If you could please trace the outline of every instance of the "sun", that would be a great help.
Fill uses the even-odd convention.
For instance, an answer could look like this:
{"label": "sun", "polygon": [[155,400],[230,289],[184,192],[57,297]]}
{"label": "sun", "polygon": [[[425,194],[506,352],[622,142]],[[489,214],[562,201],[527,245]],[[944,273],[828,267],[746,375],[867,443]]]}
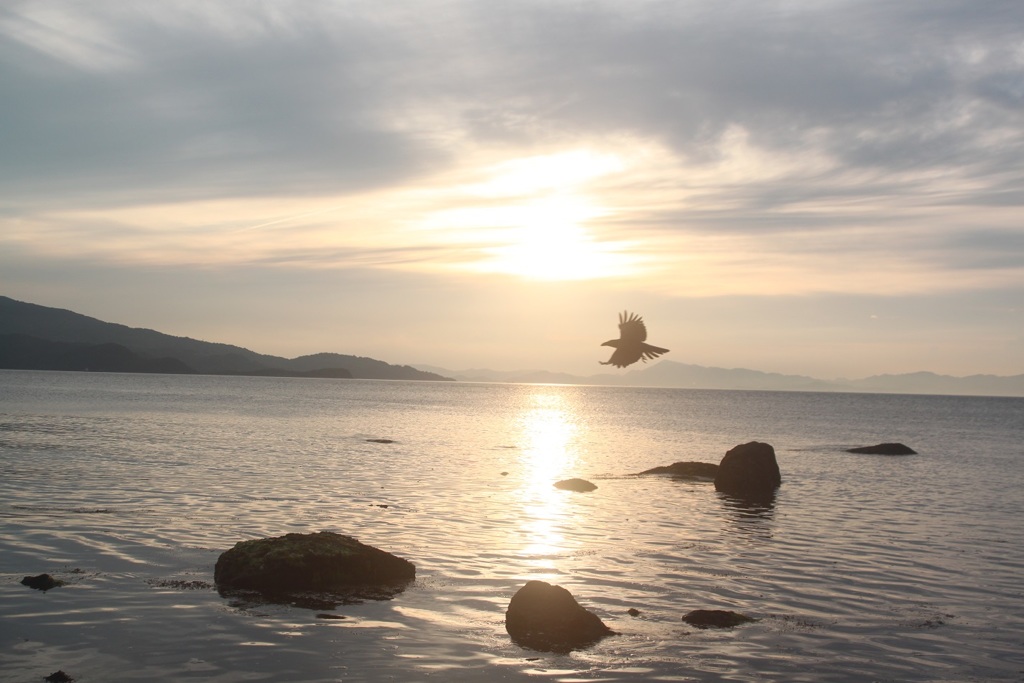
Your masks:
{"label": "sun", "polygon": [[616,180],[607,177],[626,171],[625,157],[616,154],[579,150],[507,160],[496,164],[475,166],[461,174],[462,182],[452,183],[435,205],[410,223],[410,228],[456,256],[442,267],[478,273],[511,275],[530,280],[583,280],[632,276],[642,270],[643,254],[636,239],[622,239],[608,232],[620,221],[623,210],[610,204],[621,188]]}
{"label": "sun", "polygon": [[509,274],[532,280],[580,280],[612,277],[626,274],[631,270],[627,244],[620,241],[598,241],[593,229],[596,222],[611,213],[590,185],[599,178],[623,170],[623,163],[618,156],[582,151],[573,151],[509,161],[496,167],[490,180],[475,186],[475,193],[490,202],[482,214],[492,244],[481,249],[485,258],[472,266],[477,271]]}
{"label": "sun", "polygon": [[622,244],[597,242],[584,226],[587,221],[598,217],[600,210],[580,198],[559,198],[539,201],[511,209],[508,213],[511,224],[501,231],[500,239],[504,243],[483,249],[488,258],[477,264],[478,270],[516,275],[529,280],[581,280],[608,277],[624,274],[627,270],[628,261],[620,251]]}

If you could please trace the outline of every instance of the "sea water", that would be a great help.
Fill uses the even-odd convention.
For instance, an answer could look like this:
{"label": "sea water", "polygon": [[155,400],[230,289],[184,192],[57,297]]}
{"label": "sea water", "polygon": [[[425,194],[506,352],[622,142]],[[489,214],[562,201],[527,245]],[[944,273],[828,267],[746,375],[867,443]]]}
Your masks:
{"label": "sea water", "polygon": [[[1022,681],[1024,671],[1024,399],[969,397],[680,390],[601,387],[0,371],[0,681],[37,681],[59,669],[82,681]],[[347,534],[415,562],[418,579],[394,599],[335,607],[249,602],[215,590],[212,570],[219,554],[241,540],[322,529]],[[519,648],[504,630],[504,612],[514,591],[533,578],[561,585],[618,633],[585,650],[558,655]],[[716,492],[712,484],[636,473],[678,461],[718,462],[729,448],[755,439],[774,445],[784,482],[772,503],[750,507]],[[731,609],[758,621],[728,630],[698,630],[680,620],[691,609]],[[920,452],[912,456],[854,455],[844,449],[888,441],[903,442]],[[46,572],[66,583],[44,593],[19,584],[21,577]],[[599,487],[590,494],[559,490],[552,483],[571,476],[588,479]]]}

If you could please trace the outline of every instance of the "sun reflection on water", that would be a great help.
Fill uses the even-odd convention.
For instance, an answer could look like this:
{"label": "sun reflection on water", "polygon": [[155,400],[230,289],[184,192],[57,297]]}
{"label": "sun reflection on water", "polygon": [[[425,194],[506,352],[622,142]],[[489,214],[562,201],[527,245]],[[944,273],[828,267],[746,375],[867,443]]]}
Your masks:
{"label": "sun reflection on water", "polygon": [[567,492],[554,488],[556,481],[570,476],[580,457],[579,444],[582,428],[569,396],[553,388],[539,388],[526,399],[524,409],[516,421],[520,434],[523,481],[518,494],[522,507],[522,518],[519,531],[525,542],[519,551],[540,576],[555,574],[554,558],[565,551],[567,544],[563,533],[567,514]]}
{"label": "sun reflection on water", "polygon": [[578,456],[574,442],[579,426],[567,397],[555,391],[533,393],[528,400],[529,405],[519,417],[518,424],[521,434],[523,464],[527,477],[527,483],[537,488],[549,488],[556,478],[571,468]]}

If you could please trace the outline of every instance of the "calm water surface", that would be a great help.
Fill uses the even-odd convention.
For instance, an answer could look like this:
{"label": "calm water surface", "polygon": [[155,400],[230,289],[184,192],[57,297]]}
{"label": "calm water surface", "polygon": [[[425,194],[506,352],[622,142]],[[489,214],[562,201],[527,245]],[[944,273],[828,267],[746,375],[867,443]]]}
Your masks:
{"label": "calm water surface", "polygon": [[[34,681],[61,668],[80,681],[620,681],[1024,681],[1024,399],[1002,398],[704,391],[558,386],[194,377],[0,371],[0,681]],[[299,605],[249,604],[218,594],[211,585],[216,556],[241,539],[322,530],[344,533],[414,561],[418,580],[392,601],[339,606],[330,621]],[[619,633],[588,650],[561,656],[521,649],[504,632],[504,612],[513,593],[530,578],[561,584]],[[768,441],[776,450],[784,481],[772,506],[751,509],[716,493],[711,485],[634,474],[683,459],[717,463],[730,447],[750,440]],[[681,622],[681,615],[696,608],[733,609],[757,618],[757,623],[727,631],[698,631]],[[843,448],[899,440],[920,451],[915,457],[848,455]],[[22,576],[44,572],[67,582],[45,594],[19,585]],[[589,494],[559,491],[551,483],[578,475],[599,485]]]}

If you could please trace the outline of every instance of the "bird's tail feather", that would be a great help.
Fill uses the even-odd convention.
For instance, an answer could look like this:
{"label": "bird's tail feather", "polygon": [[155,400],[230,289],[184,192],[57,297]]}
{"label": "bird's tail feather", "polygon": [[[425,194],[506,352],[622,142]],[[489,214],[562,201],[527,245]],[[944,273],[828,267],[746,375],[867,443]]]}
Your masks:
{"label": "bird's tail feather", "polygon": [[658,357],[663,354],[668,353],[668,349],[663,348],[644,343],[641,348],[641,358],[645,363],[647,359],[653,359]]}

